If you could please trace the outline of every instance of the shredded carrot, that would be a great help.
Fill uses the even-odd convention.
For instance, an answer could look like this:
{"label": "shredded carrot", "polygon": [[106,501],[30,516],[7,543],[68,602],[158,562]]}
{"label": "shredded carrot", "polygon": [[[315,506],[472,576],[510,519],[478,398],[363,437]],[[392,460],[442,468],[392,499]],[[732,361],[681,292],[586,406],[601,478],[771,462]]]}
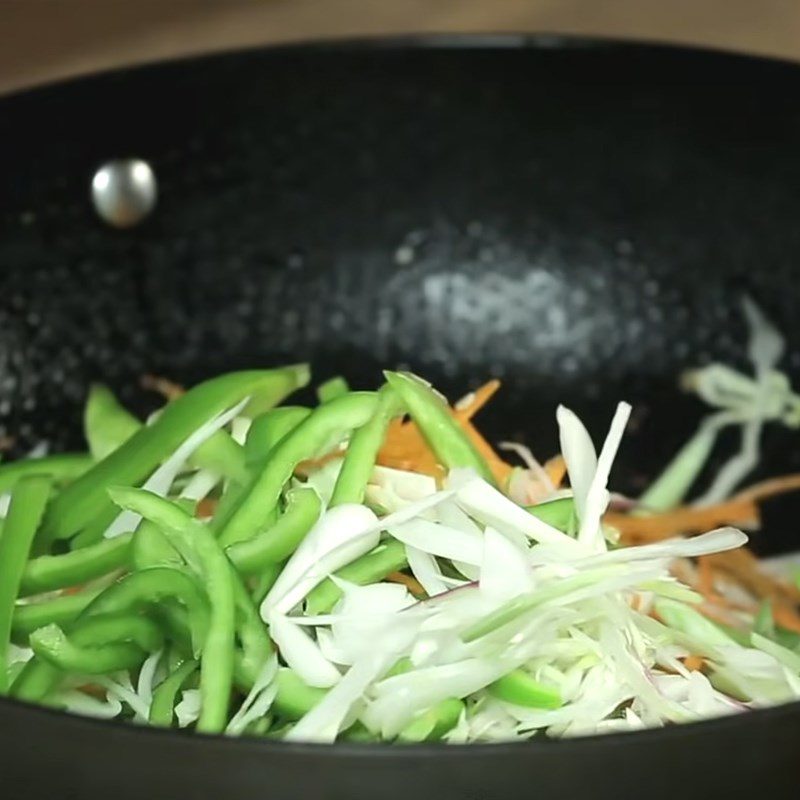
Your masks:
{"label": "shredded carrot", "polygon": [[694,671],[701,671],[705,662],[703,657],[698,655],[693,654],[686,657],[683,663],[687,670]]}
{"label": "shredded carrot", "polygon": [[670,566],[670,571],[673,576],[683,583],[692,588],[696,588],[697,582],[696,569],[692,563],[687,559],[681,559],[673,560]]}
{"label": "shredded carrot", "polygon": [[758,502],[780,494],[800,490],[800,472],[770,479],[753,485],[736,494],[733,499],[736,500],[744,500],[754,502]]}
{"label": "shredded carrot", "polygon": [[503,460],[469,420],[459,421],[462,427],[479,453],[487,463],[495,479],[500,486],[504,486],[514,468]]}
{"label": "shredded carrot", "polygon": [[500,389],[501,385],[499,380],[495,379],[487,382],[477,389],[455,404],[453,411],[454,415],[459,421],[470,420],[479,411],[483,408],[496,392]]}
{"label": "shredded carrot", "polygon": [[[753,612],[755,608],[754,604],[744,606],[729,599],[715,590],[714,581],[716,574],[708,561],[698,560],[698,568],[694,567],[687,559],[675,559],[670,566],[670,573],[681,582],[703,595],[705,602],[705,607],[717,608],[726,612],[741,611]],[[707,570],[709,574],[707,577],[703,572]]]}
{"label": "shredded carrot", "polygon": [[443,471],[421,434],[417,426],[412,422],[402,422],[396,419],[390,425],[382,447],[378,454],[377,463],[382,466],[398,469],[413,471],[439,478],[443,476]]}
{"label": "shredded carrot", "polygon": [[418,597],[426,595],[425,589],[416,579],[401,572],[392,572],[385,577],[387,581],[400,584],[405,585],[414,596]]}
{"label": "shredded carrot", "polygon": [[710,555],[706,557],[716,569],[732,577],[746,589],[757,597],[781,601],[793,605],[800,603],[800,590],[789,583],[778,579],[761,571],[759,560],[752,552],[744,548]]}
{"label": "shredded carrot", "polygon": [[77,690],[85,694],[101,700],[106,698],[106,689],[103,687],[92,683],[88,683],[77,687]]}
{"label": "shredded carrot", "polygon": [[495,479],[501,486],[505,484],[513,470],[512,466],[502,459],[472,423],[471,419],[494,395],[501,388],[500,380],[495,379],[487,382],[466,398],[457,404],[452,413],[483,458],[485,459]]}
{"label": "shredded carrot", "polygon": [[218,505],[218,500],[211,498],[202,498],[197,504],[195,512],[195,516],[200,519],[212,517]]}
{"label": "shredded carrot", "polygon": [[146,374],[141,377],[140,382],[142,388],[161,394],[166,400],[170,401],[176,399],[185,393],[184,387],[166,378],[150,374]]}
{"label": "shredded carrot", "polygon": [[556,489],[560,488],[566,475],[566,464],[565,460],[561,454],[557,455],[549,459],[543,466],[545,472]]}
{"label": "shredded carrot", "polygon": [[417,453],[428,450],[427,444],[418,427],[414,422],[395,419],[389,424],[381,451],[398,451],[404,453]]}
{"label": "shredded carrot", "polygon": [[606,514],[604,519],[607,524],[619,530],[623,537],[632,536],[643,539],[656,540],[689,533],[705,532],[717,526],[725,524],[734,524],[742,526],[756,526],[759,521],[758,507],[750,500],[731,500],[716,505],[705,507],[683,507],[664,513],[645,516],[636,516],[614,512]]}
{"label": "shredded carrot", "polygon": [[306,476],[312,471],[321,467],[332,461],[342,458],[345,454],[345,450],[337,449],[321,456],[315,459],[309,459],[299,462],[296,466],[294,472],[299,475]]}
{"label": "shredded carrot", "polygon": [[778,602],[773,604],[772,612],[775,623],[785,629],[796,633],[800,633],[800,614],[788,604]]}
{"label": "shredded carrot", "polygon": [[389,426],[382,446],[377,459],[379,465],[418,472],[439,477],[441,471],[434,456],[416,425],[412,422],[404,422],[400,420],[394,420]]}
{"label": "shredded carrot", "polygon": [[714,589],[714,572],[711,562],[705,557],[698,558],[698,578],[697,587],[701,594],[710,599],[715,596]]}
{"label": "shredded carrot", "polygon": [[689,585],[702,595],[707,603],[731,611],[743,611],[751,613],[755,611],[755,605],[751,603],[743,604],[739,602],[735,602],[716,589],[716,579],[717,575],[711,561],[706,557],[700,557],[697,562],[697,580]]}

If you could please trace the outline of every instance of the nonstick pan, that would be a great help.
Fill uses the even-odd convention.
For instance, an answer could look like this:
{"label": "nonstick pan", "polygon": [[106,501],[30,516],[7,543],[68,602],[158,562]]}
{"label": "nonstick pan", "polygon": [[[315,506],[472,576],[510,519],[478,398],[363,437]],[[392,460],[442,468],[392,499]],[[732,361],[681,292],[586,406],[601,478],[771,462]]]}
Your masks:
{"label": "nonstick pan", "polygon": [[[456,395],[491,375],[506,383],[483,424],[493,436],[519,439],[546,455],[555,449],[554,404],[568,400],[599,432],[619,398],[635,403],[637,424],[621,454],[614,485],[636,492],[693,429],[703,409],[676,388],[680,370],[718,357],[740,364],[746,344],[739,299],[751,295],[788,338],[788,372],[800,378],[800,104],[800,68],[788,64],[703,51],[557,38],[492,37],[301,46],[219,56],[107,74],[11,97],[0,101],[0,430],[20,453],[43,441],[56,450],[78,444],[80,407],[91,380],[104,379],[140,412],[149,407],[139,376],[152,371],[187,383],[232,368],[310,359],[321,378],[341,371],[356,385],[375,385],[381,366],[407,365]],[[28,798],[198,798],[511,800],[521,798],[787,797],[796,795],[800,710],[797,704],[689,726],[599,738],[489,746],[306,746],[138,729],[1,701],[0,768],[4,796]],[[160,202],[143,224],[123,231],[108,227],[91,208],[88,185],[99,164],[119,156],[145,159],[158,179]],[[788,498],[767,507],[765,530],[754,543],[764,553],[797,549],[799,501]],[[782,432],[766,438],[764,474],[800,469],[800,439]]]}

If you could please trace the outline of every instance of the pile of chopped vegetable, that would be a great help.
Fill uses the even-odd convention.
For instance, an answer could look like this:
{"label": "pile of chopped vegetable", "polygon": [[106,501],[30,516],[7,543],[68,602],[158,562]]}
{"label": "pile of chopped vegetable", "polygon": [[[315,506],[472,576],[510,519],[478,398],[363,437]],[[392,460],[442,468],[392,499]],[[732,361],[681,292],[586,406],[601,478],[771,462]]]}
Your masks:
{"label": "pile of chopped vegetable", "polygon": [[[542,464],[520,444],[497,450],[481,436],[472,419],[500,387],[494,380],[452,406],[424,381],[410,373],[390,372],[378,392],[353,392],[341,378],[320,385],[316,408],[279,404],[311,379],[305,365],[222,375],[186,391],[160,378],[147,380],[168,402],[144,423],[125,410],[105,386],[91,389],[84,417],[88,454],[41,456],[0,466],[0,693],[86,715],[168,727],[300,741],[474,742],[582,735],[688,722],[800,698],[800,588],[790,577],[769,571],[743,546],[748,537],[737,528],[757,528],[761,499],[800,487],[800,476],[787,476],[742,490],[738,488],[758,460],[761,431],[766,424],[800,425],[800,401],[778,367],[783,341],[752,303],[746,304],[753,375],[716,363],[686,375],[685,385],[715,409],[640,499],[610,494],[609,478],[631,409],[620,403],[599,452],[578,416],[563,406],[556,412],[561,452]],[[725,426],[739,426],[743,446],[694,501],[687,501]]]}

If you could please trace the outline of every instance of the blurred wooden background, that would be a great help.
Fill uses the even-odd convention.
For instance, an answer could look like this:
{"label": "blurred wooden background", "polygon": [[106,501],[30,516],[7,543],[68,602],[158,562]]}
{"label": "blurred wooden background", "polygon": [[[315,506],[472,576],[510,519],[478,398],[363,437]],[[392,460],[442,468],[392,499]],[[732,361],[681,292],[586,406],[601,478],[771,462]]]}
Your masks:
{"label": "blurred wooden background", "polygon": [[274,41],[280,42],[313,38],[421,31],[533,31],[585,33],[704,44],[732,49],[800,58],[800,0],[0,0],[0,91],[111,66]]}

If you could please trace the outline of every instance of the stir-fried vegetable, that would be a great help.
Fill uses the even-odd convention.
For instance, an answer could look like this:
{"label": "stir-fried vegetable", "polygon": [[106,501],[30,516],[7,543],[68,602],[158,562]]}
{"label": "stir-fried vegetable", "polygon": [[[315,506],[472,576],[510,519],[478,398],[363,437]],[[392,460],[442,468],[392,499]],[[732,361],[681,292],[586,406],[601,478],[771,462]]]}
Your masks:
{"label": "stir-fried vegetable", "polygon": [[[800,400],[777,368],[783,342],[755,306],[747,304],[753,377],[716,363],[692,373],[684,383],[715,409],[638,501],[611,497],[610,480],[631,407],[620,403],[601,448],[572,410],[557,410],[561,452],[542,464],[521,444],[501,445],[523,464],[511,464],[478,432],[473,418],[500,388],[493,380],[452,406],[428,384],[410,373],[390,372],[376,393],[353,392],[341,377],[319,385],[317,407],[273,406],[310,379],[305,366],[224,375],[187,391],[163,379],[147,379],[169,402],[143,424],[104,387],[92,388],[84,417],[89,453],[28,460],[0,467],[3,524],[0,542],[0,692],[84,714],[232,735],[270,736],[297,741],[473,742],[575,735],[674,724],[800,698],[800,586],[763,566],[742,544],[760,521],[759,503],[775,494],[800,489],[800,475],[781,476],[743,490],[737,487],[755,463],[762,429],[768,423],[800,426]],[[688,499],[724,427],[739,426],[743,445],[696,500]]]}

